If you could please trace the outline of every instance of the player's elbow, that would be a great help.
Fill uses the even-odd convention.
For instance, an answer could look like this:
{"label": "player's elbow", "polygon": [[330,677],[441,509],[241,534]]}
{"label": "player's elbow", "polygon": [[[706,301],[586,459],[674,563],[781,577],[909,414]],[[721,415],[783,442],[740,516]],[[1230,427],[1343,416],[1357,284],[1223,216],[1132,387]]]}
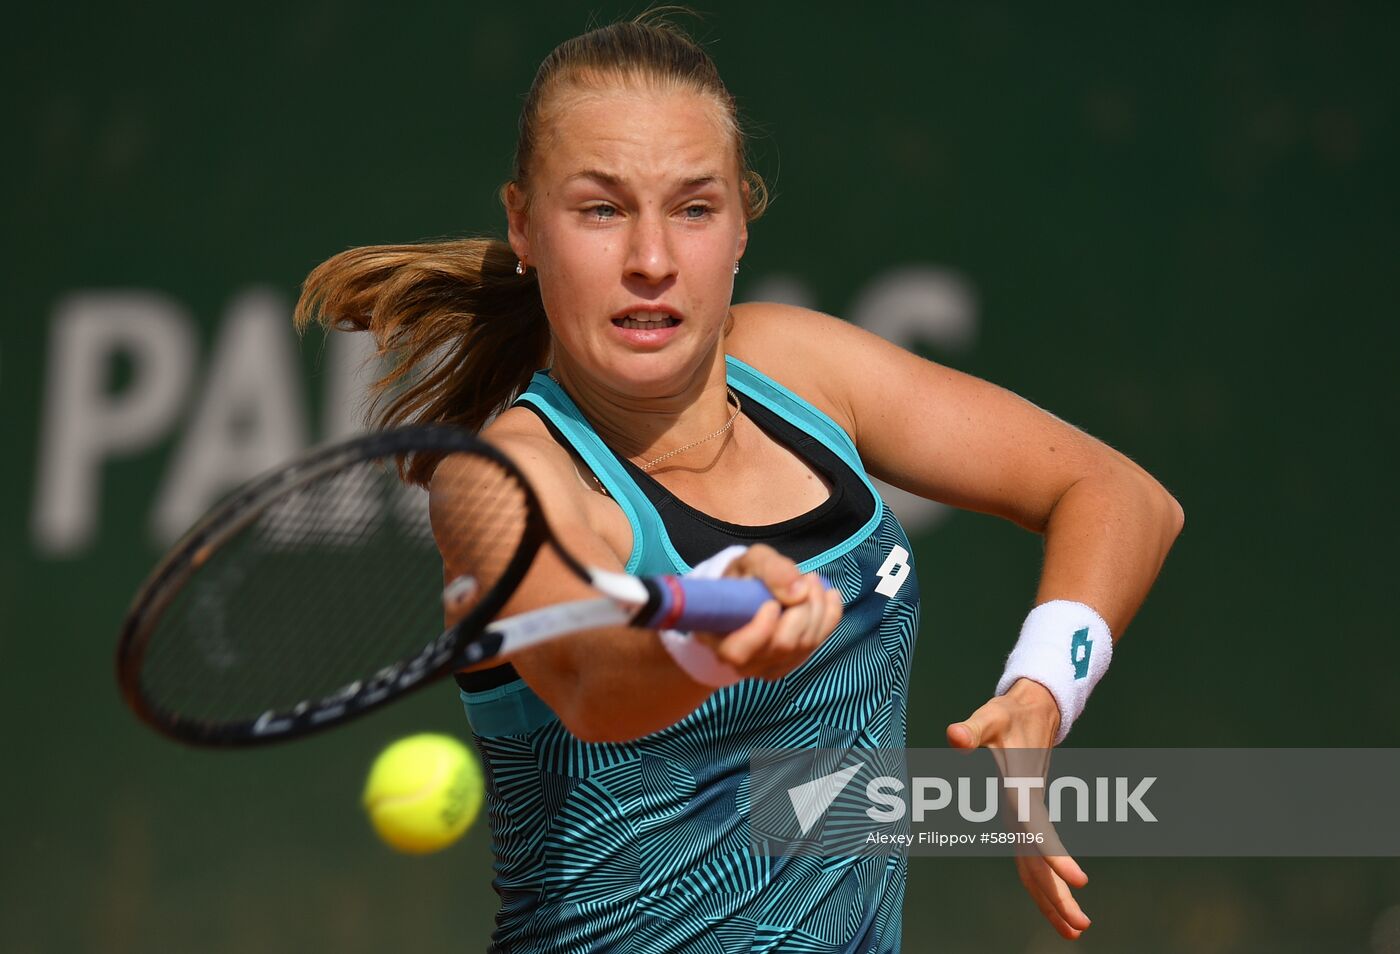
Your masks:
{"label": "player's elbow", "polygon": [[614,737],[617,733],[598,697],[590,688],[590,673],[578,664],[577,658],[570,651],[569,640],[561,640],[523,650],[514,658],[515,667],[527,684],[572,736],[584,742],[613,742],[622,740]]}
{"label": "player's elbow", "polygon": [[1174,541],[1180,534],[1184,528],[1185,516],[1183,507],[1177,499],[1163,488],[1162,492],[1165,497],[1165,505],[1168,511],[1168,523],[1170,534],[1170,539]]}
{"label": "player's elbow", "polygon": [[603,632],[600,640],[581,638],[554,641],[519,653],[514,661],[518,672],[574,738],[590,743],[628,743],[671,726],[693,712],[713,690],[680,677],[667,657],[663,666],[648,665],[646,659],[627,652],[613,652],[618,641],[625,631]]}
{"label": "player's elbow", "polygon": [[573,736],[583,742],[598,744],[607,743],[618,744],[632,741],[648,733],[642,732],[628,732],[618,725],[604,721],[580,721],[576,720],[571,723],[566,723],[566,727]]}
{"label": "player's elbow", "polygon": [[1142,511],[1146,514],[1160,541],[1163,557],[1171,547],[1184,527],[1184,509],[1178,500],[1155,479],[1144,471],[1138,470],[1138,497]]}
{"label": "player's elbow", "polygon": [[570,734],[581,741],[588,743],[624,743],[633,741],[662,727],[639,724],[635,713],[606,712],[606,707],[580,705],[572,708],[567,715],[560,714],[561,721]]}
{"label": "player's elbow", "polygon": [[1160,558],[1164,559],[1185,525],[1184,507],[1160,482],[1144,469],[1125,458],[1120,458],[1081,482],[1083,493],[1092,495],[1097,510],[1118,512],[1127,527],[1144,542],[1155,541]]}
{"label": "player's elbow", "polygon": [[564,726],[572,736],[582,741],[590,743],[601,743],[625,741],[618,737],[611,720],[604,715],[596,704],[589,705],[587,700],[580,697],[580,693],[571,693],[566,701],[556,707],[556,713]]}
{"label": "player's elbow", "polygon": [[578,740],[589,743],[620,743],[632,741],[658,728],[638,724],[644,713],[634,704],[607,703],[608,694],[599,691],[589,673],[574,669],[570,678],[554,680],[554,684],[542,692],[536,688],[568,732]]}
{"label": "player's elbow", "polygon": [[587,743],[628,743],[659,731],[675,723],[693,711],[703,696],[690,697],[685,694],[662,691],[660,686],[616,685],[601,680],[590,688],[585,679],[556,712],[564,726],[575,737]]}

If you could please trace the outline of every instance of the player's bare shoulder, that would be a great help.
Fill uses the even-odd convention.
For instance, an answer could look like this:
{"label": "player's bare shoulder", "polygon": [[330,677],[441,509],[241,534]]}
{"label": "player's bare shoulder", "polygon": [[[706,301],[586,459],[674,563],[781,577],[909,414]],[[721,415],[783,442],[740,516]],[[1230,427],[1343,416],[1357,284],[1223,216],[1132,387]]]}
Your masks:
{"label": "player's bare shoulder", "polygon": [[580,458],[570,449],[558,443],[538,415],[523,407],[512,407],[503,412],[482,431],[481,436],[511,458],[521,470],[539,498],[547,519],[557,532],[569,532],[566,528],[584,528],[602,538],[620,561],[625,563],[632,546],[631,526],[626,515]]}
{"label": "player's bare shoulder", "polygon": [[849,432],[853,432],[850,389],[857,385],[860,366],[869,363],[867,339],[875,337],[838,318],[806,308],[771,302],[749,302],[732,307],[733,320],[726,336],[726,351],[782,384],[829,415]]}
{"label": "player's bare shoulder", "polygon": [[[514,462],[543,501],[547,515],[553,516],[557,511],[561,517],[577,506],[581,495],[574,462],[570,452],[555,441],[537,415],[523,408],[513,406],[501,413],[480,434],[481,438],[497,448]],[[448,457],[435,475],[433,491],[440,475],[445,485],[461,476],[460,471],[453,470],[453,459]]]}

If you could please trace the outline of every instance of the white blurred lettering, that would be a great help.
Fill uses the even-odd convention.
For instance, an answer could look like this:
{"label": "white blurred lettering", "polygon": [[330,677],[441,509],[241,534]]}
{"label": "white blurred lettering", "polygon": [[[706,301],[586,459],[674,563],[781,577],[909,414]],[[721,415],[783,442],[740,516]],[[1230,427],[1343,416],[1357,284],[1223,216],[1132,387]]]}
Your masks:
{"label": "white blurred lettering", "polygon": [[[37,549],[59,557],[81,551],[92,543],[99,521],[102,465],[107,459],[140,450],[161,438],[173,423],[189,389],[197,351],[187,315],[165,296],[138,290],[77,293],[60,302],[52,322],[32,533]],[[106,390],[115,357],[126,355],[132,363],[131,379],[119,393]]]}
{"label": "white blurred lettering", "polygon": [[233,303],[218,335],[207,385],[192,416],[156,500],[151,522],[158,541],[166,544],[180,535],[221,495],[246,480],[290,458],[307,444],[306,411],[291,345],[290,309],[281,297],[266,289],[255,289],[239,296]]}

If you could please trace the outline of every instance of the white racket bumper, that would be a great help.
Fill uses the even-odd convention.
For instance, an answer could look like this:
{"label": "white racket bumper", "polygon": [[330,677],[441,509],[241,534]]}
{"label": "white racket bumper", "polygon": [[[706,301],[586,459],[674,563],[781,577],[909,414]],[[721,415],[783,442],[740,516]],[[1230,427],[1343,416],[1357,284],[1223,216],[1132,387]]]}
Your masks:
{"label": "white racket bumper", "polygon": [[645,605],[650,600],[650,595],[645,584],[637,577],[626,574],[594,569],[589,569],[590,581],[592,586],[612,599],[631,604],[635,608]]}

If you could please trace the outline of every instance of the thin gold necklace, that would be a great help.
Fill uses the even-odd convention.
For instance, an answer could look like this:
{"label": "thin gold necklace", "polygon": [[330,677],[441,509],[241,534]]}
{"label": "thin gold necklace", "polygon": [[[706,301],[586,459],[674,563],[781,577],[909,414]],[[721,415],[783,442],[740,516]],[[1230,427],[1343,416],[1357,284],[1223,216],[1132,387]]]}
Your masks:
{"label": "thin gold necklace", "polygon": [[[734,411],[722,427],[705,437],[675,449],[649,461],[642,461],[638,466],[644,472],[649,472],[659,464],[670,458],[708,442],[728,432],[732,427],[742,410],[742,405],[739,397],[732,387],[726,384],[727,404],[731,402],[734,406]],[[557,385],[562,386],[552,369],[547,374]]]}
{"label": "thin gold necklace", "polygon": [[707,436],[675,449],[649,461],[644,461],[639,464],[640,468],[643,472],[649,472],[659,464],[672,457],[694,448],[723,435],[730,430],[742,410],[742,406],[738,395],[730,386],[726,385],[727,403],[734,404],[734,411],[723,426]]}

